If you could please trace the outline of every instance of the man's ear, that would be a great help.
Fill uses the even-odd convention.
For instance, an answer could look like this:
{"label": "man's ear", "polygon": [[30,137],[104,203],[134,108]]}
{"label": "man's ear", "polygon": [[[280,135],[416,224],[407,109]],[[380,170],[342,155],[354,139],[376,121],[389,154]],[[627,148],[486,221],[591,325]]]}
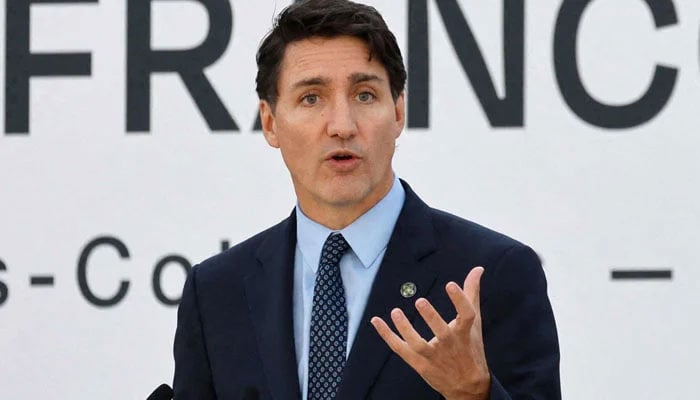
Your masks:
{"label": "man's ear", "polygon": [[275,118],[274,113],[272,107],[267,100],[261,100],[259,104],[259,110],[260,114],[261,126],[264,136],[267,142],[270,146],[275,148],[279,148],[279,144],[278,139],[275,132]]}
{"label": "man's ear", "polygon": [[405,122],[405,91],[399,95],[395,101],[395,120],[397,128],[397,132],[396,137],[397,139],[399,137],[404,128]]}

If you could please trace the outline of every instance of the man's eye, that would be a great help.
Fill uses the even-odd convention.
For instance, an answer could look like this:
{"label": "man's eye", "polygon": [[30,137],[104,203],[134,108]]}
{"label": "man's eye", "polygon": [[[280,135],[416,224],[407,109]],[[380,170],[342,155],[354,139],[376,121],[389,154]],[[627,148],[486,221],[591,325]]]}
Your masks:
{"label": "man's eye", "polygon": [[370,102],[374,99],[374,95],[372,93],[368,92],[362,92],[358,94],[357,97],[360,102]]}
{"label": "man's eye", "polygon": [[318,97],[319,96],[311,94],[313,95],[307,95],[302,98],[302,102],[309,105],[313,105],[317,103],[318,101]]}

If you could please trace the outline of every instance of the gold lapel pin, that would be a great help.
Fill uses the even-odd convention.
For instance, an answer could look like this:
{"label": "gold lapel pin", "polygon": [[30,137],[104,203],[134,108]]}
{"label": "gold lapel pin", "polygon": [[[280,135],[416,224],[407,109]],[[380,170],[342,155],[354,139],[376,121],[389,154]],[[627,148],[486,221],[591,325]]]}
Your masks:
{"label": "gold lapel pin", "polygon": [[413,297],[416,293],[417,289],[416,285],[412,282],[406,282],[402,284],[400,291],[401,295],[405,298],[409,298]]}

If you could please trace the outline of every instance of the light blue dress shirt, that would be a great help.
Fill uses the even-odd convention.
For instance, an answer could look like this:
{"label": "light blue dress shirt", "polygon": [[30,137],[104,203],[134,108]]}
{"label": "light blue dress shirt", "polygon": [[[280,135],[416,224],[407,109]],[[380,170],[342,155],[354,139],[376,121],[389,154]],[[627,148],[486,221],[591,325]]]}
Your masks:
{"label": "light blue dress shirt", "polygon": [[[405,200],[405,192],[396,175],[393,184],[388,194],[373,207],[348,226],[340,231],[351,247],[340,261],[341,274],[345,290],[348,315],[348,338],[346,356],[350,353],[369,295],[371,287],[385,253],[387,245]],[[293,307],[294,334],[299,380],[303,400],[307,400],[308,380],[308,360],[310,333],[310,325],[315,279],[323,245],[328,236],[334,231],[308,218],[297,205],[296,209],[297,229],[297,242],[295,250]]]}

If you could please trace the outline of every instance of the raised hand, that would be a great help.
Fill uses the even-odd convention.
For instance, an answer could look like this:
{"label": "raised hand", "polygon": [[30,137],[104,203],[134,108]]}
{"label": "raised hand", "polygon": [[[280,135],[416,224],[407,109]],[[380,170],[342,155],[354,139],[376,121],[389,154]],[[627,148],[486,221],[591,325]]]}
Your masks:
{"label": "raised hand", "polygon": [[400,309],[392,309],[391,318],[400,336],[393,331],[382,318],[374,316],[371,321],[378,333],[391,349],[415,370],[432,387],[448,400],[458,399],[481,400],[489,399],[490,375],[485,357],[483,344],[479,294],[480,290],[480,280],[484,270],[482,267],[475,267],[468,273],[462,289],[456,282],[451,282],[446,285],[446,291],[457,312],[456,317],[447,324],[426,298],[419,299],[414,303],[419,313],[433,332],[434,337],[427,341],[417,332]]}

